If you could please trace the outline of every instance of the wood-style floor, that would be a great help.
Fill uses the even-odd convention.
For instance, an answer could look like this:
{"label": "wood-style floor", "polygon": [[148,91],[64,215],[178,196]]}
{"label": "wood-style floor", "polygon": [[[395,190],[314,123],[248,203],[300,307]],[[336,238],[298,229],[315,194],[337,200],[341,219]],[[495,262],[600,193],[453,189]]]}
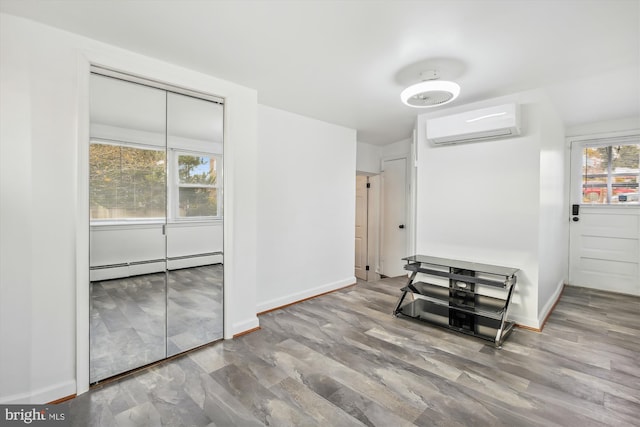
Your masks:
{"label": "wood-style floor", "polygon": [[65,403],[74,426],[263,426],[466,426],[547,426],[640,425],[640,298],[566,286],[559,303],[541,333],[516,328],[499,351],[488,342],[391,315],[403,280],[387,279],[374,283],[364,283],[260,316],[261,330],[233,340],[219,343],[96,389]]}

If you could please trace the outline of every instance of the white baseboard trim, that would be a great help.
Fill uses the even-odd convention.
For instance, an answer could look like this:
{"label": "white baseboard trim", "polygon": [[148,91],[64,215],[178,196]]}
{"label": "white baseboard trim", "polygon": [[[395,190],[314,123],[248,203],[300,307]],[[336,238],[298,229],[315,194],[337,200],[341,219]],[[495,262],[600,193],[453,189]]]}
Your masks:
{"label": "white baseboard trim", "polygon": [[552,295],[539,312],[536,318],[525,317],[510,313],[508,319],[515,322],[518,325],[540,331],[544,326],[545,321],[560,297],[561,294],[564,287],[564,281],[560,281]]}
{"label": "white baseboard trim", "polygon": [[538,316],[539,321],[542,327],[544,326],[543,324],[551,312],[551,311],[559,299],[563,290],[564,286],[564,280],[561,280],[556,286],[555,290],[549,299],[542,308],[539,313]]}
{"label": "white baseboard trim", "polygon": [[76,383],[74,379],[29,392],[0,397],[0,404],[44,404],[55,401],[62,398],[76,394]]}
{"label": "white baseboard trim", "polygon": [[306,299],[313,297],[345,287],[356,283],[355,275],[348,278],[334,282],[309,289],[303,290],[295,293],[282,296],[257,304],[256,311],[260,313],[284,306]]}
{"label": "white baseboard trim", "polygon": [[540,324],[538,319],[526,317],[522,316],[514,315],[510,313],[507,320],[515,322],[518,325],[533,329],[540,329]]}
{"label": "white baseboard trim", "polygon": [[259,328],[259,320],[257,316],[253,317],[233,324],[231,330],[226,336],[225,334],[225,339],[232,339],[236,335],[241,334],[245,332]]}

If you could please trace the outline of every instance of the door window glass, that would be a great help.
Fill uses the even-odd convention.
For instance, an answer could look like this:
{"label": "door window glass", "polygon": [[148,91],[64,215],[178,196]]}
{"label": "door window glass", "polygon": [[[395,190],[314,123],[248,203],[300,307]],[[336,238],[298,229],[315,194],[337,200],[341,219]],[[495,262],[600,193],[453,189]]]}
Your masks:
{"label": "door window glass", "polygon": [[640,162],[640,144],[609,144],[611,145],[584,147],[582,155],[582,204],[639,204]]}

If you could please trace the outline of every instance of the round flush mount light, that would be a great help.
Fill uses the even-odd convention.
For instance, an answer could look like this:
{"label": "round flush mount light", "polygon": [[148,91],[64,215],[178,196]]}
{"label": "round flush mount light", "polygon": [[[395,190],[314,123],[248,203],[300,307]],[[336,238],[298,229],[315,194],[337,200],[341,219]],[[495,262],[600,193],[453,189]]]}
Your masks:
{"label": "round flush mount light", "polygon": [[401,92],[401,100],[405,105],[416,108],[425,108],[434,107],[446,104],[457,98],[460,92],[460,86],[454,82],[442,80],[440,80],[437,71],[429,71],[420,73],[423,81],[408,87]]}

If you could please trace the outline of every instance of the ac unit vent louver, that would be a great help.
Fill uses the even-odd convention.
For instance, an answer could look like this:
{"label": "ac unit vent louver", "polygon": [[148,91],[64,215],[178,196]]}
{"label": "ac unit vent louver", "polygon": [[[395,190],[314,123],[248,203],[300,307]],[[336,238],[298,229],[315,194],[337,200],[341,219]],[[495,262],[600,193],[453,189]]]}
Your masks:
{"label": "ac unit vent louver", "polygon": [[472,142],[516,136],[520,134],[520,111],[519,104],[508,104],[471,111],[427,120],[426,126],[427,140],[435,145],[450,144]]}

